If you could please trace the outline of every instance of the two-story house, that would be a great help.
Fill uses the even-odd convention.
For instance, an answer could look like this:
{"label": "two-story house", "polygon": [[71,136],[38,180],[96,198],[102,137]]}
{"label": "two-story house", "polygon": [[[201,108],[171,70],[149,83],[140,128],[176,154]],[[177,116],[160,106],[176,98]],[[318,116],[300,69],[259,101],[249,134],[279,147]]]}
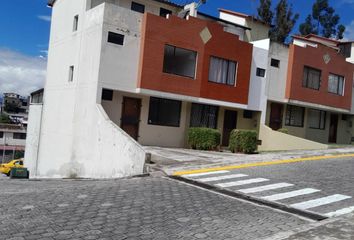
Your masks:
{"label": "two-story house", "polygon": [[267,78],[267,91],[268,103],[266,117],[266,122],[272,129],[287,128],[290,134],[300,137],[323,143],[327,143],[350,144],[352,133],[352,115],[353,95],[352,97],[354,65],[350,62],[351,50],[346,50],[348,43],[341,42],[312,35],[304,37],[298,36],[293,36],[293,42],[288,46],[276,43],[271,44],[269,59],[269,68]]}
{"label": "two-story house", "polygon": [[[25,163],[33,176],[48,177],[88,177],[105,178],[134,175],[143,173],[146,154],[141,145],[153,145],[169,147],[187,147],[187,132],[190,127],[206,127],[218,129],[222,135],[222,145],[227,146],[230,133],[234,128],[259,130],[262,150],[273,150],[278,148],[277,141],[289,149],[302,148],[327,148],[326,142],[349,143],[351,139],[352,86],[353,66],[349,61],[353,58],[351,44],[320,38],[315,36],[295,37],[293,43],[288,46],[271,42],[268,38],[269,26],[250,16],[221,9],[219,18],[199,12],[195,3],[184,6],[161,0],[50,0],[49,5],[53,8],[48,60],[48,72],[44,93],[40,92],[40,103],[34,100],[38,94],[33,95],[29,122],[28,137]],[[274,131],[286,127],[290,134],[285,134]]]}
{"label": "two-story house", "polygon": [[[190,127],[207,127],[219,129],[223,137],[223,145],[227,147],[230,131],[236,128],[257,129],[261,115],[259,111],[251,111],[248,107],[253,48],[252,44],[246,41],[246,34],[251,28],[223,19],[214,17],[198,12],[195,3],[186,6],[182,6],[165,1],[151,0],[119,0],[114,1],[82,0],[52,0],[48,3],[53,8],[48,60],[48,71],[44,94],[43,108],[38,140],[38,151],[28,159],[33,174],[49,176],[57,175],[104,176],[123,176],[142,172],[145,155],[139,144],[173,147],[186,147],[186,130]],[[114,156],[121,160],[113,160]]]}

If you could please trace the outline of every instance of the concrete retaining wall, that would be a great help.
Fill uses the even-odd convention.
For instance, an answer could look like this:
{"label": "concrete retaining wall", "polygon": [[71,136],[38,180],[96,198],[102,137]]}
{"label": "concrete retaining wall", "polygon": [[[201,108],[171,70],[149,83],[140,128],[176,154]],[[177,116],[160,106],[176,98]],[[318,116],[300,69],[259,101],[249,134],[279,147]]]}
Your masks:
{"label": "concrete retaining wall", "polygon": [[312,141],[286,134],[276,131],[274,131],[270,128],[262,124],[260,127],[259,138],[262,142],[262,145],[258,147],[258,151],[273,151],[296,150],[311,150],[328,149],[328,145],[323,144]]}

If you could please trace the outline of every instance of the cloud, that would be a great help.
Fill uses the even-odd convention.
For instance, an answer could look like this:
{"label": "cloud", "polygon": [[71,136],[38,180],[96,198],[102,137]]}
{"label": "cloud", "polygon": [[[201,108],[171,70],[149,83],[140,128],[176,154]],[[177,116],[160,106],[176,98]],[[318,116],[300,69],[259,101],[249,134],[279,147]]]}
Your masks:
{"label": "cloud", "polygon": [[25,96],[38,89],[43,87],[46,75],[46,58],[27,56],[21,53],[8,49],[0,48],[0,93],[9,92],[13,92],[18,93]]}
{"label": "cloud", "polygon": [[345,36],[344,34],[345,39],[353,41],[354,39],[354,20],[352,20],[352,22],[348,25],[346,25]]}
{"label": "cloud", "polygon": [[51,16],[43,15],[38,15],[37,18],[44,21],[50,22],[51,20]]}

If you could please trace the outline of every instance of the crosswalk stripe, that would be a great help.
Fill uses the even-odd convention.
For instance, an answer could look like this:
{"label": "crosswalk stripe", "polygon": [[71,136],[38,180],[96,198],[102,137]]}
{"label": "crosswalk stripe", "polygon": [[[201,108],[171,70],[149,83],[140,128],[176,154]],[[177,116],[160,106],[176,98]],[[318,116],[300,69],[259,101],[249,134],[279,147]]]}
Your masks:
{"label": "crosswalk stripe", "polygon": [[349,196],[338,194],[334,194],[336,195],[333,195],[321,198],[311,200],[298,203],[290,205],[291,207],[305,210],[308,209],[320,206],[329,204],[347,199],[352,198]]}
{"label": "crosswalk stripe", "polygon": [[257,183],[268,181],[269,181],[269,179],[261,178],[255,178],[253,179],[242,180],[238,181],[230,182],[215,184],[216,186],[221,187],[228,187],[239,186],[248,184]]}
{"label": "crosswalk stripe", "polygon": [[199,173],[191,174],[181,175],[184,177],[196,177],[210,175],[218,174],[229,173],[229,171],[225,170],[220,170],[222,171],[217,171],[209,172]]}
{"label": "crosswalk stripe", "polygon": [[340,216],[346,214],[348,214],[354,212],[354,206],[349,207],[345,208],[344,208],[336,211],[325,214],[325,216],[330,217],[335,217]]}
{"label": "crosswalk stripe", "polygon": [[274,184],[266,185],[252,188],[237,190],[243,193],[255,193],[270,190],[278,189],[287,187],[294,186],[294,184],[284,183],[276,183],[278,184]]}
{"label": "crosswalk stripe", "polygon": [[246,177],[249,175],[241,174],[233,174],[231,175],[226,175],[213,177],[203,178],[198,179],[198,181],[203,182],[216,181],[230,179],[237,178]]}
{"label": "crosswalk stripe", "polygon": [[304,188],[306,189],[302,189],[288,192],[276,194],[268,196],[262,197],[263,199],[271,201],[274,201],[286,199],[298,196],[311,194],[317,192],[321,191],[321,190],[310,188]]}

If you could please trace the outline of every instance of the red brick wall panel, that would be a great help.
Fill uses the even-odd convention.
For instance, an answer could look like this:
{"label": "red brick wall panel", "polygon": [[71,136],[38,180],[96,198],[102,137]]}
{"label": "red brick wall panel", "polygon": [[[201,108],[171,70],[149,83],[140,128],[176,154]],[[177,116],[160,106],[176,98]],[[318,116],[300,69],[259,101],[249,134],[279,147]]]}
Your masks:
{"label": "red brick wall panel", "polygon": [[[191,17],[187,20],[172,16],[167,19],[147,13],[144,17],[142,37],[141,56],[139,70],[138,88],[147,89],[184,95],[199,97],[245,104],[248,104],[248,95],[250,74],[252,55],[252,45],[239,40],[238,36],[225,32],[222,26],[217,23]],[[178,76],[171,74],[163,73],[164,48],[166,44],[195,51],[198,53],[197,60],[196,75],[196,79]],[[212,83],[208,81],[210,56],[214,56],[231,60],[238,62],[237,77],[237,82],[236,87]],[[207,26],[212,35],[212,39],[205,45],[200,36],[200,32]]]}
{"label": "red brick wall panel", "polygon": [[[296,100],[340,108],[347,109],[351,108],[353,76],[354,67],[353,64],[348,63],[342,55],[338,54],[335,50],[319,44],[317,48],[309,46],[305,48],[294,45],[290,45],[289,62],[289,69],[286,93],[286,97],[292,100]],[[309,66],[321,70],[321,85],[319,90],[315,90],[303,87],[302,86],[304,66]],[[344,96],[337,95],[332,93],[328,93],[328,78],[330,73],[345,76],[345,83]],[[327,65],[322,58],[325,54],[329,54],[331,60]]]}

